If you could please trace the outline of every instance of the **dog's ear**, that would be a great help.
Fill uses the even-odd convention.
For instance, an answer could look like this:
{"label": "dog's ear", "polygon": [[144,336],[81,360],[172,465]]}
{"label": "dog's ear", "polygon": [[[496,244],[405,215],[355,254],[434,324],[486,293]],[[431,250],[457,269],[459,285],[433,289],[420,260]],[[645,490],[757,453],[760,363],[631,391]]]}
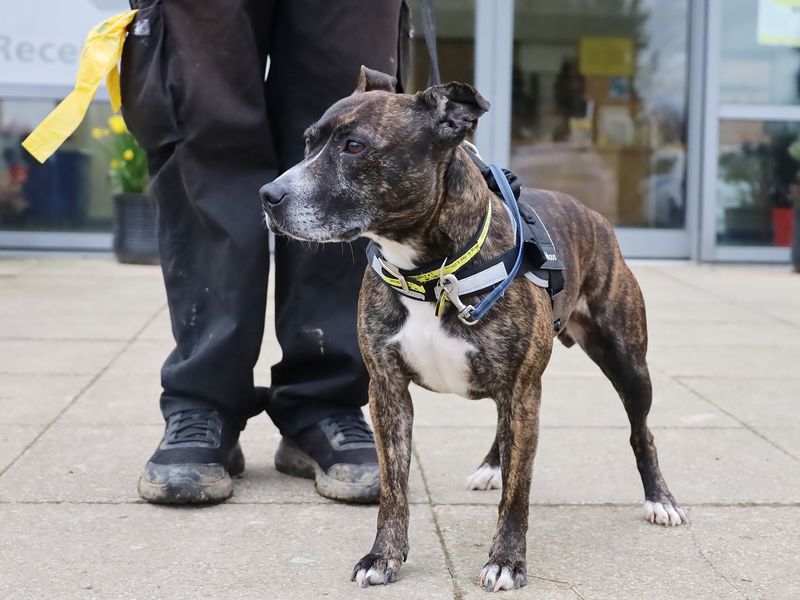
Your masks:
{"label": "dog's ear", "polygon": [[479,117],[489,110],[490,106],[489,102],[484,98],[469,84],[453,82],[431,87],[426,90],[417,93],[417,97],[423,102],[433,117],[437,135],[444,140],[459,144],[468,133],[474,133]]}
{"label": "dog's ear", "polygon": [[382,72],[370,69],[362,65],[360,71],[359,77],[355,91],[355,93],[360,93],[377,90],[392,92],[396,92],[397,78]]}

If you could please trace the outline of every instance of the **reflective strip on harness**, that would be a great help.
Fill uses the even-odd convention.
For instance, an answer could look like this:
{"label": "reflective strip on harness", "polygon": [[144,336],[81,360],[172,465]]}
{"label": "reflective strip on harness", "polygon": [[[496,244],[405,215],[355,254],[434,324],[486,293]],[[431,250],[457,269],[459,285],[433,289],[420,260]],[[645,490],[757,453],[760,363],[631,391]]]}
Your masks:
{"label": "reflective strip on harness", "polygon": [[500,262],[492,266],[473,275],[463,278],[459,278],[459,287],[460,293],[466,295],[487,288],[504,280],[508,275],[506,268],[504,263]]}
{"label": "reflective strip on harness", "polygon": [[492,218],[492,206],[490,201],[480,230],[470,246],[451,262],[446,262],[432,270],[429,265],[418,270],[405,271],[393,265],[380,255],[379,250],[372,244],[368,245],[367,253],[371,256],[370,265],[385,283],[400,293],[410,297],[423,300],[427,299],[434,300],[432,283],[437,283],[443,275],[456,273],[471,261],[480,251],[487,238]]}

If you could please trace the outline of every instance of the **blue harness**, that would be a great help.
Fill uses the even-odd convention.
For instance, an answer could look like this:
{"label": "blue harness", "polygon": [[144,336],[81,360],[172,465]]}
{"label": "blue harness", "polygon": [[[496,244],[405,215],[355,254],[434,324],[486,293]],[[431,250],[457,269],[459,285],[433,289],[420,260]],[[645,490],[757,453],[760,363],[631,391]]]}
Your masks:
{"label": "blue harness", "polygon": [[[557,255],[555,246],[542,220],[531,205],[517,199],[509,180],[517,181],[514,175],[494,165],[485,165],[472,151],[467,152],[483,172],[489,186],[505,203],[514,225],[516,242],[514,247],[499,256],[477,264],[472,263],[487,235],[491,218],[491,205],[479,230],[466,248],[453,260],[446,259],[440,263],[432,263],[413,270],[404,270],[393,265],[383,256],[375,243],[370,242],[367,247],[368,264],[380,277],[384,283],[398,293],[416,300],[436,303],[435,313],[440,316],[448,302],[457,310],[459,319],[467,325],[475,325],[491,310],[516,278],[524,276],[538,286],[548,290],[553,308],[555,332],[561,329],[561,315],[557,307],[564,287],[563,266]],[[461,297],[481,294],[488,292],[476,305],[465,304]]]}

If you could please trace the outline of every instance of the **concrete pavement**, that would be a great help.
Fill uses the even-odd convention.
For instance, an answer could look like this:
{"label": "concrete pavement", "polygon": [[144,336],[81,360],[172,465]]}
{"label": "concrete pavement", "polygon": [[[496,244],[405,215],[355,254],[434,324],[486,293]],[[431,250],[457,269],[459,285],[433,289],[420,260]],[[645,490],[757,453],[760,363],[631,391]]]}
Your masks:
{"label": "concrete pavement", "polygon": [[[372,544],[376,508],[336,505],[317,496],[310,482],[282,476],[271,465],[279,434],[264,416],[253,420],[242,436],[248,467],[229,503],[218,507],[178,509],[141,504],[134,489],[139,471],[159,440],[162,426],[157,404],[159,364],[170,347],[170,332],[158,268],[121,266],[105,259],[0,259],[0,599],[179,598],[483,598],[476,582],[491,540],[499,492],[468,492],[463,483],[489,447],[494,429],[494,405],[415,390],[415,451],[410,488],[412,504],[411,552],[397,584],[362,591],[349,582],[350,568]],[[505,597],[547,599],[800,598],[800,276],[775,267],[716,267],[651,262],[633,264],[647,298],[655,399],[651,418],[664,473],[679,502],[688,510],[690,525],[673,529],[658,528],[642,520],[641,488],[630,448],[624,410],[610,385],[580,350],[557,347],[545,380],[540,448],[535,467],[528,554],[529,586]],[[279,352],[270,327],[256,376],[263,385]]]}

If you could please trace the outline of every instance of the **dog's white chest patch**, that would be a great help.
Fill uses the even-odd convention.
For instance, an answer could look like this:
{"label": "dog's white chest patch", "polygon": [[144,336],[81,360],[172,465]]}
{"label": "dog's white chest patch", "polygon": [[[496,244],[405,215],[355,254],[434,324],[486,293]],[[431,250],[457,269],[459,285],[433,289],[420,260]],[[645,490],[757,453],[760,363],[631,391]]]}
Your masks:
{"label": "dog's white chest patch", "polygon": [[399,344],[405,359],[418,375],[420,379],[419,383],[434,391],[468,396],[469,387],[469,372],[467,362],[467,354],[477,351],[475,347],[462,338],[451,336],[441,328],[439,318],[435,316],[432,304],[401,297],[401,301],[408,311],[408,316],[402,328],[391,340]]}

